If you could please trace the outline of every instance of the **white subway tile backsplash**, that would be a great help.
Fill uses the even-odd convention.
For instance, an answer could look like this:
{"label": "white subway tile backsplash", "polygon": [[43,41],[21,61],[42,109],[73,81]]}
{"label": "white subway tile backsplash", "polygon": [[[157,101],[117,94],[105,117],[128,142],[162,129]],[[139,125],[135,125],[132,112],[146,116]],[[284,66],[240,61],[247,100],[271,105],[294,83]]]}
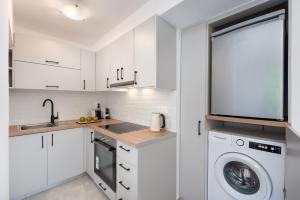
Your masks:
{"label": "white subway tile backsplash", "polygon": [[112,118],[149,126],[152,112],[160,112],[166,115],[166,128],[172,131],[176,131],[176,92],[155,90],[156,89],[131,89],[126,92],[115,92],[93,93],[74,92],[52,91],[42,91],[10,90],[10,125],[22,124],[26,124],[46,122],[50,120],[50,104],[45,107],[42,107],[42,103],[46,98],[50,98],[54,101],[55,107],[55,114],[59,111],[59,120],[65,120],[76,119],[82,116],[89,115],[91,111],[95,108],[98,102],[103,106],[110,108]]}
{"label": "white subway tile backsplash", "polygon": [[113,118],[149,126],[152,112],[160,112],[166,115],[166,128],[172,131],[176,131],[176,92],[153,90],[155,89],[132,89],[127,92],[110,92],[106,94],[105,105],[111,109],[111,114]]}
{"label": "white subway tile backsplash", "polygon": [[51,105],[47,103],[46,107],[42,107],[43,101],[48,98],[52,99],[54,102],[54,113],[59,112],[59,120],[65,120],[76,119],[82,116],[90,115],[91,110],[95,108],[98,102],[103,104],[105,100],[104,95],[92,93],[74,92],[50,91],[41,91],[12,90],[10,93],[10,125],[26,124],[47,122],[50,121]]}

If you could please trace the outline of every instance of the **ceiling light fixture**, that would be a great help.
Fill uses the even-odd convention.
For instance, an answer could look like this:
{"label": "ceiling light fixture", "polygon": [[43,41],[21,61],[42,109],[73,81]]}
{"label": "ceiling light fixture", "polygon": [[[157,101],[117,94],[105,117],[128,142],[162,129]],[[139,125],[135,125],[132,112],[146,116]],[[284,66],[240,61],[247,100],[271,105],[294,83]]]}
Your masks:
{"label": "ceiling light fixture", "polygon": [[69,4],[62,7],[61,12],[67,17],[74,20],[83,20],[87,18],[88,18],[89,14],[90,14],[88,9],[85,7],[81,5],[77,4]]}

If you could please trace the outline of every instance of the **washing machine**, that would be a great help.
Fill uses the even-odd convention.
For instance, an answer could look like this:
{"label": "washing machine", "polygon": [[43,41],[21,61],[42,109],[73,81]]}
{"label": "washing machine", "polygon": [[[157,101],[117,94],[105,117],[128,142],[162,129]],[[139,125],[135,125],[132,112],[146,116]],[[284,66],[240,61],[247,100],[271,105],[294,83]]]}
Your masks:
{"label": "washing machine", "polygon": [[284,200],[284,184],[285,162],[285,151],[286,147],[284,138],[284,134],[253,131],[234,128],[224,128],[215,130],[209,132],[208,190],[208,200]]}

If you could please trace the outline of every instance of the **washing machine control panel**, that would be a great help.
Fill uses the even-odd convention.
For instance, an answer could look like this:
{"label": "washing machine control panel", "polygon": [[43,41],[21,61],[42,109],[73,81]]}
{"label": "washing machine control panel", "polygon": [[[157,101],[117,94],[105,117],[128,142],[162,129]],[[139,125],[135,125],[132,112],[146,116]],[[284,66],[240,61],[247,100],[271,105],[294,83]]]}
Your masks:
{"label": "washing machine control panel", "polygon": [[258,150],[263,151],[264,151],[277,154],[281,154],[281,147],[277,146],[276,146],[265,144],[253,142],[249,142],[249,148]]}

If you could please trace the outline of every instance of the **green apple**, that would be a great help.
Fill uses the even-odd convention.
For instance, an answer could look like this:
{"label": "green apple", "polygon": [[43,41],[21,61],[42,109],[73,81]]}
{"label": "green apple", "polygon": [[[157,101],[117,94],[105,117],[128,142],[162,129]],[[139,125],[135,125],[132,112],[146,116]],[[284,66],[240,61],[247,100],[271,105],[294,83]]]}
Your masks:
{"label": "green apple", "polygon": [[87,117],[86,120],[87,122],[91,122],[92,121],[92,117]]}
{"label": "green apple", "polygon": [[96,117],[92,117],[92,121],[97,121],[99,119]]}
{"label": "green apple", "polygon": [[84,117],[80,117],[80,122],[85,122],[86,120],[86,118]]}

